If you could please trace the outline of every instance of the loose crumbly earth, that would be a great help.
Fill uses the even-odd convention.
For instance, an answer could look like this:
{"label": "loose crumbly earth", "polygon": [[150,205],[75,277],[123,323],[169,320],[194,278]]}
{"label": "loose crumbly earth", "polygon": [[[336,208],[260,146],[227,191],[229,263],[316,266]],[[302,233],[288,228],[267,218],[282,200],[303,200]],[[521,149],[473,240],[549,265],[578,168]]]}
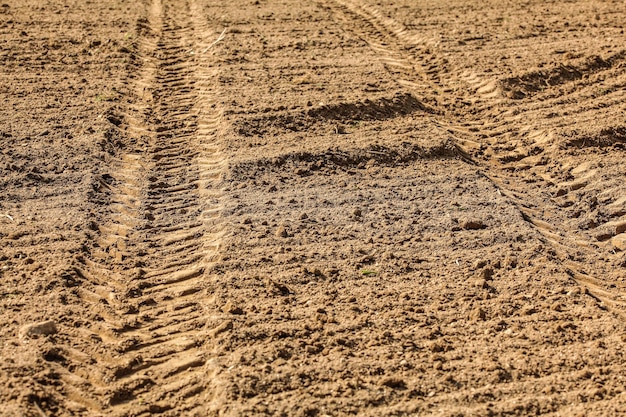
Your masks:
{"label": "loose crumbly earth", "polygon": [[0,6],[0,399],[2,416],[279,415],[283,416],[402,415],[477,416],[510,415],[614,415],[626,413],[626,49],[624,1],[333,0],[295,1],[273,0],[49,0],[5,0]]}

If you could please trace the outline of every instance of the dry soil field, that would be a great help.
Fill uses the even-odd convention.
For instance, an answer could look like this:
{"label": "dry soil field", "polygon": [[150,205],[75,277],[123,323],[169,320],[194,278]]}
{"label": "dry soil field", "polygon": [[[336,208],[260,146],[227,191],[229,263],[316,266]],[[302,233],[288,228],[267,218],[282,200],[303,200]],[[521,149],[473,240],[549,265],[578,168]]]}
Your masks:
{"label": "dry soil field", "polygon": [[511,415],[612,416],[626,413],[626,2],[622,0],[450,0],[136,0],[2,0],[0,16],[0,416],[347,416],[490,416]]}

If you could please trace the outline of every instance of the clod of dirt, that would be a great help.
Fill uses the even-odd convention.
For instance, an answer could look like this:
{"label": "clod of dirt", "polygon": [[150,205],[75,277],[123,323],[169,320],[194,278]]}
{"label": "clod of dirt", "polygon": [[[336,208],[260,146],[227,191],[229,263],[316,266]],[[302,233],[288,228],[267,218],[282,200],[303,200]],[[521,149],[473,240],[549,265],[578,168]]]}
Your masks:
{"label": "clod of dirt", "polygon": [[436,342],[432,342],[429,347],[431,352],[436,353],[445,352],[447,347],[445,343],[444,342],[434,341]]}
{"label": "clod of dirt", "polygon": [[346,127],[340,124],[336,124],[338,125],[335,125],[335,133],[338,134],[346,134],[347,132],[345,128]]}
{"label": "clod of dirt", "polygon": [[222,311],[225,313],[236,315],[240,315],[244,314],[244,310],[242,309],[238,306],[233,303],[233,302],[229,301],[222,307]]}
{"label": "clod of dirt", "polygon": [[56,334],[58,332],[55,321],[49,320],[43,322],[35,323],[23,326],[20,330],[20,336],[25,337]]}
{"label": "clod of dirt", "polygon": [[213,329],[209,332],[210,336],[215,337],[220,334],[227,331],[232,329],[233,327],[233,322],[229,320],[228,320]]}
{"label": "clod of dirt", "polygon": [[294,170],[294,174],[301,177],[309,175],[309,171],[307,169],[301,168],[297,168]]}
{"label": "clod of dirt", "polygon": [[493,270],[491,267],[484,267],[480,272],[480,278],[484,279],[486,281],[492,280],[493,278],[494,271]]}
{"label": "clod of dirt", "polygon": [[318,268],[314,268],[312,272],[316,277],[319,277],[324,278],[325,276],[325,274]]}
{"label": "clod of dirt", "polygon": [[286,226],[284,224],[280,224],[277,229],[275,233],[276,237],[286,238],[289,237],[289,233]]}
{"label": "clod of dirt", "polygon": [[317,353],[321,352],[322,348],[320,346],[308,345],[307,345],[305,349],[307,353],[312,354],[317,354]]}
{"label": "clod of dirt", "polygon": [[479,278],[473,281],[473,285],[478,288],[483,288],[485,289],[489,287],[489,286],[487,282],[484,278]]}
{"label": "clod of dirt", "polygon": [[571,297],[580,295],[582,292],[581,288],[579,287],[574,287],[573,289],[569,290],[566,294]]}
{"label": "clod of dirt", "polygon": [[626,251],[626,234],[623,233],[616,236],[611,239],[611,243],[615,248],[620,250],[622,251]]}
{"label": "clod of dirt", "polygon": [[477,230],[484,229],[488,226],[482,221],[477,219],[465,219],[467,220],[462,220],[460,223],[461,228],[465,230]]}
{"label": "clod of dirt", "polygon": [[290,288],[283,284],[276,282],[273,280],[269,278],[265,279],[265,284],[268,290],[272,293],[277,293],[284,296],[288,295],[293,294],[293,292]]}
{"label": "clod of dirt", "polygon": [[386,386],[393,389],[406,389],[406,382],[400,378],[394,377],[389,377],[382,379],[380,383],[382,386]]}
{"label": "clod of dirt", "polygon": [[550,308],[554,311],[559,312],[560,312],[563,310],[563,306],[560,302],[556,302],[552,304]]}
{"label": "clod of dirt", "polygon": [[22,231],[16,231],[18,232],[13,232],[8,234],[7,237],[7,239],[12,240],[17,240],[24,236],[25,236],[29,233]]}
{"label": "clod of dirt", "polygon": [[473,265],[473,268],[477,270],[486,266],[487,265],[487,261],[483,260],[476,260]]}
{"label": "clod of dirt", "polygon": [[392,252],[391,251],[387,251],[383,253],[382,258],[383,260],[387,260],[387,261],[391,260],[396,259],[396,255]]}
{"label": "clod of dirt", "polygon": [[513,269],[517,267],[518,263],[517,257],[513,256],[507,256],[504,261],[504,267],[509,269]]}
{"label": "clod of dirt", "polygon": [[485,312],[482,308],[478,307],[471,311],[469,316],[470,320],[475,321],[479,321],[487,319],[486,318],[486,314]]}

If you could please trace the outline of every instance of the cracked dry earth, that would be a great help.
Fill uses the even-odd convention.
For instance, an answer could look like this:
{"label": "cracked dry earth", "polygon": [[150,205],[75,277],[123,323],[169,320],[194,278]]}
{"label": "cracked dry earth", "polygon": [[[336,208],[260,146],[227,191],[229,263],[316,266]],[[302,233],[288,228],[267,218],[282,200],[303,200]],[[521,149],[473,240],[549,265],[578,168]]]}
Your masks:
{"label": "cracked dry earth", "polygon": [[220,2],[205,0],[6,0],[0,7],[0,371],[0,416],[140,416],[279,415],[283,416],[404,415],[473,416],[514,415],[612,416],[626,413],[625,361],[626,279],[626,5],[622,0],[516,1],[239,0]]}

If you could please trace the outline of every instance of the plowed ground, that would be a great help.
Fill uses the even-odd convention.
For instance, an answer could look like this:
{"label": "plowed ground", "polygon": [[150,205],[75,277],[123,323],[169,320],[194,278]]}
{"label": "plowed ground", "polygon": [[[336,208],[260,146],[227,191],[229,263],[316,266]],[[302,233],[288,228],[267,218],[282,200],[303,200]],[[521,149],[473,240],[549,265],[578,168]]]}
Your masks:
{"label": "plowed ground", "polygon": [[278,415],[293,416],[385,415],[614,415],[626,413],[625,369],[626,271],[626,4],[622,1],[428,1],[320,0],[313,1],[103,0],[6,0],[0,14],[0,416]]}

